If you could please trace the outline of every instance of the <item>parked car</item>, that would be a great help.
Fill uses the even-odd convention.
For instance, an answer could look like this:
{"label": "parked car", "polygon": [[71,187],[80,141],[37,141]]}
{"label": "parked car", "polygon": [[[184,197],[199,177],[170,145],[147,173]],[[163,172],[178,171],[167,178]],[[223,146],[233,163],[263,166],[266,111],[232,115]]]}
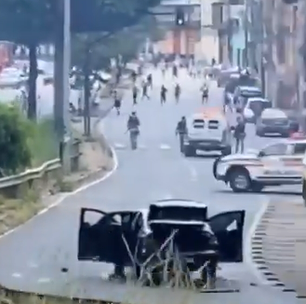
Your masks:
{"label": "parked car", "polygon": [[261,89],[255,86],[237,86],[235,90],[233,96],[233,102],[236,108],[244,109],[242,108],[244,108],[246,104],[248,99],[251,98],[258,97],[262,97],[262,93]]}
{"label": "parked car", "polygon": [[279,109],[272,108],[270,108],[263,111],[261,117],[257,120],[256,125],[256,135],[259,136],[264,136],[268,134],[278,134],[284,137],[289,137],[292,130],[291,129],[291,125],[290,120],[284,111],[283,111]]}
{"label": "parked car", "polygon": [[239,67],[232,67],[232,68],[224,70],[221,70],[217,78],[217,83],[218,87],[224,87],[230,78],[232,74],[236,74],[239,73]]}
{"label": "parked car", "polygon": [[247,102],[243,110],[243,114],[244,118],[247,123],[256,123],[257,120],[265,109],[272,108],[272,102],[267,99],[259,97],[251,97],[253,98],[248,98]]}

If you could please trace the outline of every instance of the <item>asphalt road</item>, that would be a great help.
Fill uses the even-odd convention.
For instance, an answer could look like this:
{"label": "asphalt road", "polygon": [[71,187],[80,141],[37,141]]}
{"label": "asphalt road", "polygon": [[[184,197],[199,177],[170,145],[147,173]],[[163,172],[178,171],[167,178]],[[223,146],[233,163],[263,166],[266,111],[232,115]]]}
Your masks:
{"label": "asphalt road", "polygon": [[[80,207],[93,207],[109,210],[129,209],[146,207],[151,200],[167,198],[184,198],[200,201],[208,205],[210,214],[228,210],[246,209],[245,237],[247,237],[255,217],[266,199],[266,195],[250,194],[234,194],[221,183],[214,180],[212,173],[213,157],[184,158],[178,151],[178,141],[175,135],[175,126],[181,116],[191,114],[201,108],[199,88],[201,84],[199,80],[191,79],[185,74],[178,77],[182,88],[182,98],[177,106],[173,99],[174,82],[169,74],[164,81],[169,90],[169,100],[164,106],[160,106],[159,91],[162,79],[158,71],[153,73],[154,87],[150,100],[144,100],[135,108],[141,121],[141,135],[139,139],[140,150],[131,151],[128,146],[128,137],[125,133],[128,115],[134,109],[129,94],[125,98],[121,116],[117,116],[114,111],[109,114],[101,127],[117,151],[119,162],[118,170],[108,179],[72,196],[67,197],[61,204],[31,221],[16,231],[1,239],[0,244],[0,284],[14,289],[44,293],[107,299],[140,302],[160,303],[166,297],[177,303],[187,296],[183,291],[173,294],[171,290],[141,289],[128,285],[120,285],[107,282],[103,279],[112,270],[109,265],[89,263],[78,263],[76,257],[79,211]],[[248,263],[240,265],[223,265],[219,273],[221,287],[229,288],[233,286],[240,289],[239,293],[222,294],[188,295],[194,303],[219,303],[264,303],[269,303],[273,300],[279,303],[294,303],[290,294],[283,294],[261,283]],[[246,144],[248,148],[257,148],[271,142],[271,139],[257,138],[250,126]],[[221,105],[221,89],[211,87],[209,105],[214,106]],[[66,273],[61,272],[62,267],[66,267],[70,270]],[[257,287],[251,286],[250,283],[257,283]]]}

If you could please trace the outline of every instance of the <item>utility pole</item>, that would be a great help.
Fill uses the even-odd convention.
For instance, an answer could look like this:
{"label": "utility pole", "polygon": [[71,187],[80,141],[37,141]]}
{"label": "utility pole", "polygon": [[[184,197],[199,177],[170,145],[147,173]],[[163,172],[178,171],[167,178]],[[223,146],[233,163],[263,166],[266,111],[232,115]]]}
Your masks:
{"label": "utility pole", "polygon": [[244,63],[245,67],[248,67],[249,65],[249,27],[249,10],[250,5],[249,0],[245,0],[245,4],[244,19],[244,42],[245,46],[244,55]]}
{"label": "utility pole", "polygon": [[70,155],[69,151],[71,138],[69,114],[69,103],[70,87],[69,82],[70,60],[70,0],[57,0],[58,6],[58,19],[55,43],[55,53],[54,76],[55,80],[54,105],[54,112],[55,130],[57,135],[59,148],[59,153],[65,174],[70,172]]}
{"label": "utility pole", "polygon": [[227,32],[228,30],[227,35],[228,39],[227,43],[228,49],[228,61],[231,65],[232,63],[232,40],[233,30],[232,17],[231,6],[231,2],[232,1],[228,0],[226,2],[227,19],[228,25]]}

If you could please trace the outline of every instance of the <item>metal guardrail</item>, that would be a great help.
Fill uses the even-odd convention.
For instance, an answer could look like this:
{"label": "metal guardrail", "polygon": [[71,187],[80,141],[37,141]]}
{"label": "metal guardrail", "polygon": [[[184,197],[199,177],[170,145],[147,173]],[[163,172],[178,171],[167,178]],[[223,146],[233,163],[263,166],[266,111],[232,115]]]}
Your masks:
{"label": "metal guardrail", "polygon": [[55,159],[44,163],[41,167],[36,168],[27,170],[19,174],[14,175],[0,178],[0,189],[2,189],[10,187],[19,185],[28,181],[38,179],[42,177],[46,172],[52,171],[61,167],[61,164],[60,159]]}

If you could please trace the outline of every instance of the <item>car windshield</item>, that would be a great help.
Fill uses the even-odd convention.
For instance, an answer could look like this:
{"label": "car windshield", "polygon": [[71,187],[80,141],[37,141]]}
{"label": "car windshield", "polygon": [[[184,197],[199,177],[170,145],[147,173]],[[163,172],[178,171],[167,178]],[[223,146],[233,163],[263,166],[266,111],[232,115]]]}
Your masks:
{"label": "car windshield", "polygon": [[258,110],[262,111],[268,108],[272,108],[272,103],[270,101],[258,99],[259,100],[249,100],[248,104],[248,108],[249,108],[254,111]]}
{"label": "car windshield", "polygon": [[207,214],[206,208],[183,207],[174,206],[170,206],[166,207],[156,207],[151,209],[148,219],[151,220],[168,220],[189,221],[205,221],[206,219],[206,212]]}
{"label": "car windshield", "polygon": [[235,89],[239,86],[246,86],[259,88],[260,84],[259,80],[258,79],[254,77],[241,75],[239,78],[234,77],[230,78],[225,87],[225,89],[227,92],[234,93]]}

